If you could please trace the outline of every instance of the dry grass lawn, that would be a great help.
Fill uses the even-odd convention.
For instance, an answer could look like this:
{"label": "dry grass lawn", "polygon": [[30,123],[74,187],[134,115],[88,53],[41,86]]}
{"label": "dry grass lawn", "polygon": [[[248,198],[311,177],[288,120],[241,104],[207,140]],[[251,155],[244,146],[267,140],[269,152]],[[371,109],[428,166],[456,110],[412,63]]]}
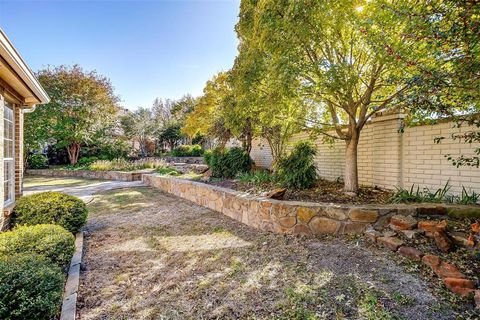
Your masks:
{"label": "dry grass lawn", "polygon": [[89,221],[86,230],[86,250],[83,264],[78,309],[79,319],[453,319],[457,313],[452,305],[432,293],[428,285],[416,275],[417,270],[413,269],[408,272],[392,260],[393,255],[384,251],[374,252],[353,240],[323,239],[309,239],[265,233],[251,228],[220,214],[150,188],[140,187],[107,191],[96,196],[90,207]]}

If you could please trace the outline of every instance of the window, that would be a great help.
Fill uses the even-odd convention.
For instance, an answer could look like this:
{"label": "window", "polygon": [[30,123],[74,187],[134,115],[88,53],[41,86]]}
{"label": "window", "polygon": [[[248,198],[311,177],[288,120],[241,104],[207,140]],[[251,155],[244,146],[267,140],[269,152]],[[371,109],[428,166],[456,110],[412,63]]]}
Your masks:
{"label": "window", "polygon": [[4,206],[13,203],[15,195],[14,188],[15,177],[14,158],[14,137],[15,131],[13,106],[5,101],[4,106],[4,173]]}

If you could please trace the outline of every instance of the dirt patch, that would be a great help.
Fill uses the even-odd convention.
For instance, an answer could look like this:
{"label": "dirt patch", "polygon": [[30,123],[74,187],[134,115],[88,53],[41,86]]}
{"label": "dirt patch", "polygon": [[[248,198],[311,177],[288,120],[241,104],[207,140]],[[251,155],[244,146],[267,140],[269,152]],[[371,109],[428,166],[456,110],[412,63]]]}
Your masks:
{"label": "dirt patch", "polygon": [[99,194],[90,206],[91,211],[85,235],[86,251],[82,271],[78,309],[80,319],[303,319],[451,319],[463,312],[463,305],[453,305],[431,293],[428,284],[392,261],[392,253],[367,248],[355,239],[345,240],[330,238],[303,238],[267,233],[256,230],[220,214],[147,187],[114,190]]}
{"label": "dirt patch", "polygon": [[[319,179],[312,188],[301,190],[287,190],[284,200],[297,201],[320,202],[327,202],[361,204],[372,204],[370,203],[383,204],[388,203],[389,199],[393,196],[393,191],[378,188],[361,186],[357,196],[352,196],[346,195],[343,191],[343,183]],[[270,183],[259,185],[252,183],[235,180],[213,180],[206,183],[248,193],[255,195],[259,195],[264,192],[278,188],[277,185]]]}

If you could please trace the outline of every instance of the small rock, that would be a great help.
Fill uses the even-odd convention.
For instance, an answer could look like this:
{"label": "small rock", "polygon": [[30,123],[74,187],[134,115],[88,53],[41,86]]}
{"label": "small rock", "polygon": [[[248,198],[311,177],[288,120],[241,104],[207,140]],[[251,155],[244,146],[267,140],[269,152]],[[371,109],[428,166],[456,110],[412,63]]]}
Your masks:
{"label": "small rock", "polygon": [[371,242],[376,242],[377,238],[383,235],[378,231],[372,228],[368,228],[364,233],[364,234],[368,240],[373,241]]}
{"label": "small rock", "polygon": [[432,233],[436,231],[444,232],[447,228],[447,221],[445,220],[440,221],[434,220],[423,220],[418,222],[418,228],[428,233],[428,232]]}
{"label": "small rock", "polygon": [[443,252],[448,253],[453,247],[453,241],[449,238],[445,232],[441,232],[437,231],[433,233],[433,237],[435,241],[436,246]]}
{"label": "small rock", "polygon": [[454,242],[459,245],[466,247],[468,247],[468,234],[463,232],[448,232],[448,233]]}
{"label": "small rock", "polygon": [[395,215],[391,217],[390,222],[390,228],[394,230],[412,230],[417,224],[417,220],[411,216],[397,215]]}
{"label": "small rock", "polygon": [[392,237],[397,235],[397,233],[393,231],[389,230],[388,230],[384,232],[383,235],[385,237]]}
{"label": "small rock", "polygon": [[278,188],[273,190],[272,190],[261,194],[262,197],[274,199],[278,200],[282,200],[287,190],[286,188]]}
{"label": "small rock", "polygon": [[449,263],[444,261],[440,257],[433,255],[425,255],[422,259],[422,263],[430,267],[435,274],[439,277],[443,279],[444,278],[465,278],[465,276],[457,269],[455,265]]}
{"label": "small rock", "polygon": [[401,230],[402,233],[409,239],[416,239],[424,232],[418,229],[414,229],[416,230]]}
{"label": "small rock", "polygon": [[443,281],[446,287],[451,291],[463,297],[466,297],[474,293],[474,288],[475,288],[474,284],[471,280],[459,278],[444,278]]}
{"label": "small rock", "polygon": [[395,237],[378,237],[377,240],[377,242],[392,250],[392,251],[396,251],[404,242],[401,240]]}
{"label": "small rock", "polygon": [[397,252],[406,257],[416,261],[421,261],[423,254],[422,252],[412,247],[402,246],[397,250],[399,251]]}

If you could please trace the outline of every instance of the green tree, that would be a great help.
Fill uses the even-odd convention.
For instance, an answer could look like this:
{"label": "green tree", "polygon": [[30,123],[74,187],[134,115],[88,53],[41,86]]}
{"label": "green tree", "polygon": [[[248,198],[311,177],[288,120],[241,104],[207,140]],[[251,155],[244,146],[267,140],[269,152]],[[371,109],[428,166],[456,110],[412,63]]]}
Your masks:
{"label": "green tree", "polygon": [[[395,7],[396,13],[410,21],[408,33],[416,39],[420,47],[425,48],[434,59],[418,61],[420,71],[414,82],[413,90],[405,98],[407,104],[413,106],[410,120],[415,123],[427,120],[431,122],[433,120],[447,117],[454,120],[457,126],[471,125],[470,130],[452,134],[450,138],[467,143],[476,143],[480,142],[480,20],[480,2],[471,0],[462,1],[450,0],[436,0],[429,2],[429,6],[417,6],[409,8]],[[480,148],[476,146],[473,155],[462,155],[458,156],[446,155],[457,166],[465,165],[479,167],[480,163]],[[438,142],[449,137],[437,137]]]}
{"label": "green tree", "polygon": [[159,129],[159,120],[152,111],[152,109],[141,107],[134,111],[135,112],[130,112],[121,119],[121,123],[124,133],[128,138],[138,140],[141,154],[142,158],[148,156],[147,144],[149,140],[154,139]]}
{"label": "green tree", "polygon": [[76,164],[82,144],[87,144],[94,140],[97,136],[106,134],[113,123],[117,107],[118,99],[109,80],[93,71],[89,72],[76,65],[70,66],[62,66],[40,70],[37,74],[39,80],[51,98],[50,103],[38,107],[35,111],[25,117],[25,143],[27,148],[35,149],[49,140],[55,141],[57,148],[66,148],[71,164]]}
{"label": "green tree", "polygon": [[172,122],[166,126],[161,130],[160,131],[158,135],[158,143],[162,145],[166,144],[169,148],[171,150],[172,150],[176,147],[180,140],[184,137],[181,131],[181,129],[180,125],[174,122]]}
{"label": "green tree", "polygon": [[409,20],[404,20],[392,10],[389,1],[328,0],[324,1],[310,0],[293,1],[285,0],[241,1],[240,21],[237,26],[237,31],[240,35],[247,34],[250,39],[249,45],[261,51],[268,58],[266,70],[289,91],[290,83],[300,83],[299,87],[293,88],[310,107],[312,116],[308,121],[315,124],[318,132],[333,138],[345,141],[346,149],[344,179],[344,192],[355,194],[358,190],[357,151],[361,131],[373,114],[396,106],[396,102],[411,86],[409,81],[415,75],[416,69],[414,59],[421,59],[422,50],[417,50],[415,40],[404,35]]}
{"label": "green tree", "polygon": [[182,128],[182,132],[191,137],[198,135],[204,135],[209,137],[218,141],[222,148],[228,140],[232,137],[232,131],[226,126],[225,119],[225,104],[227,96],[231,94],[231,89],[228,82],[228,74],[224,72],[220,72],[207,82],[203,91],[203,95],[198,99],[194,108],[186,117],[184,126]]}

